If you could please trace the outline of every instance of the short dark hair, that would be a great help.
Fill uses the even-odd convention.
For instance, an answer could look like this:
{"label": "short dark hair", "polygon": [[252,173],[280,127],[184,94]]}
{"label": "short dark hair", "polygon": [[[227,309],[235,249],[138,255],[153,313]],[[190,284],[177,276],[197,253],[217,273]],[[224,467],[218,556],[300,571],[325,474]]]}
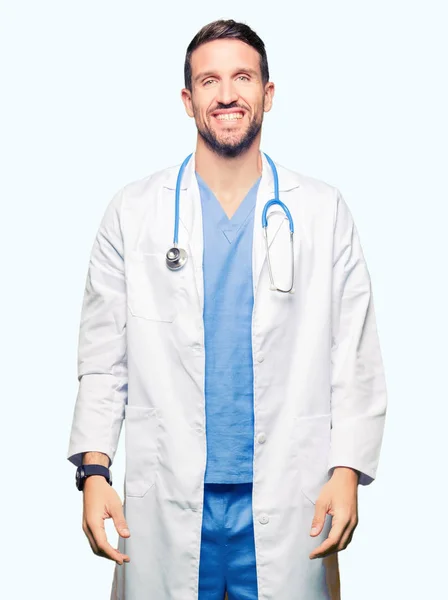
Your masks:
{"label": "short dark hair", "polygon": [[187,49],[184,66],[184,73],[185,87],[192,92],[192,83],[191,56],[194,50],[203,44],[215,40],[228,38],[240,40],[256,49],[260,55],[260,66],[263,86],[269,81],[269,71],[267,57],[264,43],[258,35],[246,24],[232,20],[216,20],[204,26],[195,36],[190,43]]}

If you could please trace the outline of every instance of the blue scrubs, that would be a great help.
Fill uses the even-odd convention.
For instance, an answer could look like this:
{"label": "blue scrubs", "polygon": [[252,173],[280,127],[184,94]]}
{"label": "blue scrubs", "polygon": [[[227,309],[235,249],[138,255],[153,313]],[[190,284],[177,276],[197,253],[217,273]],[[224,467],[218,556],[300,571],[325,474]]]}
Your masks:
{"label": "blue scrubs", "polygon": [[252,271],[252,245],[255,203],[260,179],[253,185],[230,220],[225,213],[218,200],[199,175],[196,173],[201,197],[203,220],[204,251],[203,260],[204,286],[205,384],[207,452],[205,483],[247,483],[252,481],[254,423],[253,408],[253,375],[251,329],[253,302]]}
{"label": "blue scrubs", "polygon": [[252,272],[252,243],[256,197],[260,179],[253,185],[230,220],[214,194],[196,172],[201,198],[203,219],[204,253],[203,259],[204,277],[205,389],[207,454],[204,490],[204,507],[199,580],[199,600],[223,600],[226,589],[230,600],[256,600],[258,596],[252,514],[252,475],[254,426],[253,405],[253,375],[251,333],[253,301]]}
{"label": "blue scrubs", "polygon": [[252,509],[252,483],[234,484],[218,484],[210,483],[204,485],[204,505],[199,573],[199,600],[223,600],[227,590],[229,600],[257,600],[258,596]]}

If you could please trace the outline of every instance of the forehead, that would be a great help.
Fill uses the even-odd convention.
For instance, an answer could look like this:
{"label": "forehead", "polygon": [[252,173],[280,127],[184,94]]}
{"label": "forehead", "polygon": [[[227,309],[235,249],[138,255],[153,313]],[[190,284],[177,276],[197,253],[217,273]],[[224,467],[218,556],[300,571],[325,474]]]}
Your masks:
{"label": "forehead", "polygon": [[231,71],[236,68],[246,67],[259,70],[260,66],[260,56],[256,49],[249,45],[239,40],[233,39],[220,39],[205,43],[198,47],[191,55],[191,67],[193,76],[200,71],[205,71],[216,70],[222,72],[226,72]]}

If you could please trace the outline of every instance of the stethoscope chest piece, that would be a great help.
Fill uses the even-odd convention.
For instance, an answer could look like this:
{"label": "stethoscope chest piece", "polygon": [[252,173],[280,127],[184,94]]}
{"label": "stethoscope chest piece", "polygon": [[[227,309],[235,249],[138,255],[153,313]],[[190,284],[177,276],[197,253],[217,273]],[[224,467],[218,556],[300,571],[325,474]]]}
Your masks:
{"label": "stethoscope chest piece", "polygon": [[166,254],[166,264],[169,269],[175,271],[180,269],[184,266],[187,261],[187,254],[185,250],[177,247],[178,246],[174,246],[168,250]]}

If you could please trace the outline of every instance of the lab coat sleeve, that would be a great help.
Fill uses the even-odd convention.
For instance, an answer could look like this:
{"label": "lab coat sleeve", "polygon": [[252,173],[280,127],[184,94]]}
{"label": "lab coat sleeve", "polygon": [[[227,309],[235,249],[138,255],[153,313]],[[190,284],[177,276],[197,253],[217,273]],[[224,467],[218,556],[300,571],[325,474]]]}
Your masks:
{"label": "lab coat sleeve", "polygon": [[331,389],[331,405],[332,423],[329,471],[331,475],[335,466],[351,467],[360,473],[360,485],[368,485],[375,479],[382,442],[387,403],[386,383],[377,329],[375,311],[370,277],[361,246],[358,232],[350,211],[339,190],[335,189],[336,196],[335,209],[333,255],[332,310],[332,337],[331,360],[332,366]]}
{"label": "lab coat sleeve", "polygon": [[124,417],[124,410],[127,399],[126,289],[124,272],[123,243],[121,228],[120,210],[123,193],[123,188],[109,201],[95,238],[91,252],[82,304],[78,346],[78,376],[79,386],[73,416],[67,459],[76,466],[81,465],[83,452],[96,451],[108,455],[111,466],[116,451]]}

